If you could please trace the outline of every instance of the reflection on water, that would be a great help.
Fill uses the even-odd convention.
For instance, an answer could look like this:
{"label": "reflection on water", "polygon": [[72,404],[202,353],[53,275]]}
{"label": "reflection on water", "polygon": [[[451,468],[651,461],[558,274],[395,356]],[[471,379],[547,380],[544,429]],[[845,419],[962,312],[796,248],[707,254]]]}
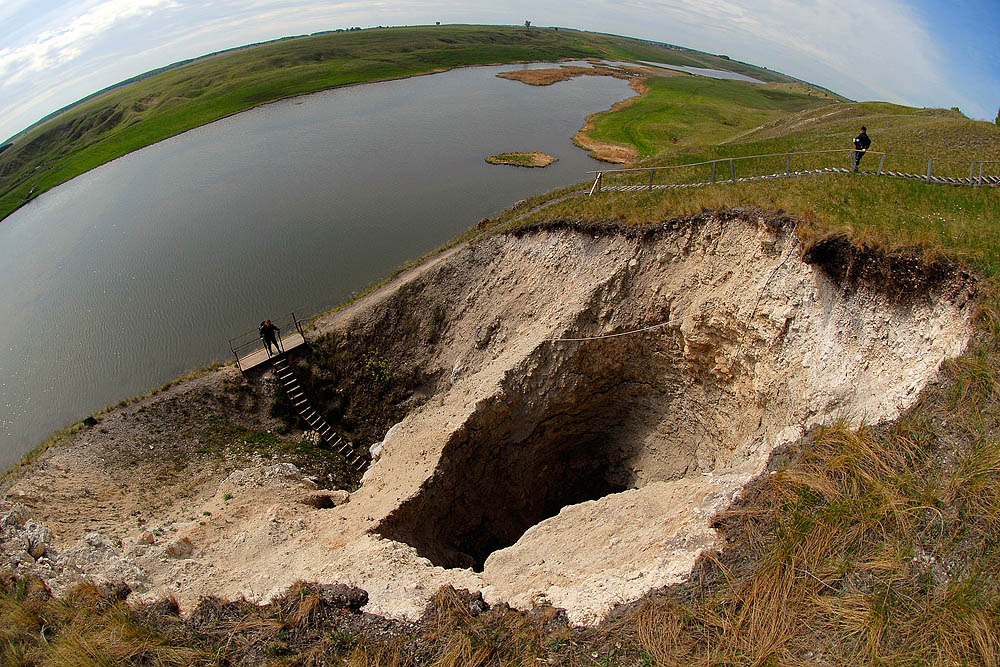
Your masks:
{"label": "reflection on water", "polygon": [[[0,224],[0,466],[5,468],[54,430],[122,398],[141,393],[195,367],[228,357],[227,339],[254,327],[263,318],[293,311],[306,317],[327,309],[519,199],[582,180],[586,172],[602,166],[570,143],[586,116],[632,94],[625,81],[591,76],[540,88],[494,77],[509,66],[465,69],[413,79],[341,89],[272,104],[211,124],[114,161],[38,198]],[[534,150],[550,153],[561,160],[544,169],[491,166],[483,158],[499,152]]]}
{"label": "reflection on water", "polygon": [[688,66],[659,63],[648,61],[639,61],[644,64],[662,68],[682,71],[693,74],[713,78],[743,81],[761,84],[765,82],[748,76],[732,72],[707,68],[701,68]]}

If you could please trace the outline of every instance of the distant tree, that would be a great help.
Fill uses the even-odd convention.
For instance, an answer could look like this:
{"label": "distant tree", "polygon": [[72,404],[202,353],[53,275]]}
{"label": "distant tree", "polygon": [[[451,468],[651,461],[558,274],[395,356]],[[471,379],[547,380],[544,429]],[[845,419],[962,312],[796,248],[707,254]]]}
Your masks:
{"label": "distant tree", "polygon": [[531,24],[530,20],[525,20],[524,24],[525,28],[530,28]]}
{"label": "distant tree", "polygon": [[441,23],[440,21],[436,21],[435,24],[439,26]]}
{"label": "distant tree", "polygon": [[998,109],[998,113],[996,118],[995,121],[996,125],[1000,126],[1000,109]]}

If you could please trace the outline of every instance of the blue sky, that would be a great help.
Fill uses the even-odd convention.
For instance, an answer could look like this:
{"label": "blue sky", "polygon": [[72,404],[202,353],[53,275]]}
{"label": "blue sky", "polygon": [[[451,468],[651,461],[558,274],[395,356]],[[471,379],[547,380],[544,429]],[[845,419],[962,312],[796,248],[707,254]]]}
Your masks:
{"label": "blue sky", "polygon": [[1000,104],[1000,15],[998,0],[969,0],[953,3],[924,0],[535,0],[451,0],[347,1],[279,0],[0,0],[0,138],[10,136],[51,112],[97,90],[150,69],[217,50],[280,37],[342,27],[442,23],[520,24],[528,18],[536,25],[556,25],[662,41],[722,54],[797,76],[856,99],[879,99],[918,106],[959,107],[970,117],[993,120]]}

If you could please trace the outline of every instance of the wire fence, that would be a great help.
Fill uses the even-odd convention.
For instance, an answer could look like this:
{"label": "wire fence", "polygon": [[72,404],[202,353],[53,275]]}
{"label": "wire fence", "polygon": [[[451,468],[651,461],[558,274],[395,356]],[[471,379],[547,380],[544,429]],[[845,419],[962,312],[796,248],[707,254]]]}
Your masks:
{"label": "wire fence", "polygon": [[719,183],[777,179],[824,173],[862,173],[921,181],[931,184],[976,187],[994,187],[1000,185],[1000,161],[965,161],[947,157],[941,158],[869,151],[860,153],[852,149],[791,152],[725,158],[686,164],[587,172],[596,175],[590,195],[605,191],[633,191],[702,186]]}

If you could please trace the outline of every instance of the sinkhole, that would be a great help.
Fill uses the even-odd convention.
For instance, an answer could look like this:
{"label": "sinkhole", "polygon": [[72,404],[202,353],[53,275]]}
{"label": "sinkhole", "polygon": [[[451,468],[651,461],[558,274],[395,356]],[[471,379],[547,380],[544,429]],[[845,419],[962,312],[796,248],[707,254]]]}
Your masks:
{"label": "sinkhole", "polygon": [[[712,235],[696,228],[698,243],[672,244],[669,235],[654,241],[626,272],[601,282],[562,325],[568,332],[636,331],[635,335],[556,342],[541,338],[500,369],[490,367],[476,393],[466,385],[449,387],[441,398],[442,421],[409,436],[427,452],[439,452],[431,474],[373,528],[379,536],[407,544],[436,566],[491,571],[490,555],[515,544],[537,527],[523,542],[555,544],[532,538],[555,534],[567,524],[549,520],[565,508],[627,490],[678,481],[693,499],[717,477],[744,483],[762,470],[773,448],[801,437],[811,427],[836,420],[872,423],[894,417],[914,400],[943,360],[959,353],[967,340],[971,283],[964,277],[899,259],[863,256],[851,245],[825,253],[820,269],[796,259],[797,238],[757,227],[719,222]],[[585,531],[575,529],[558,534],[575,543],[559,546],[559,555],[532,552],[524,567],[532,568],[550,556],[566,566],[588,548],[597,561],[604,545],[583,545]],[[628,514],[610,515],[611,500],[584,508],[589,520],[628,529]],[[855,275],[825,270],[826,263],[861,267]],[[545,310],[545,304],[534,303],[525,321]],[[513,330],[520,315],[513,311],[503,313]],[[409,464],[401,453],[394,465]]]}
{"label": "sinkhole", "polygon": [[[437,566],[481,570],[490,554],[515,543],[528,529],[569,506],[632,488],[644,482],[632,465],[649,432],[658,430],[663,405],[669,405],[677,392],[669,363],[648,363],[649,356],[667,360],[670,338],[661,336],[656,339],[581,345],[567,357],[557,353],[535,361],[529,374],[513,372],[505,382],[504,391],[486,403],[449,439],[433,478],[377,527],[378,534],[408,544]],[[692,466],[681,445],[658,476],[679,476]]]}

